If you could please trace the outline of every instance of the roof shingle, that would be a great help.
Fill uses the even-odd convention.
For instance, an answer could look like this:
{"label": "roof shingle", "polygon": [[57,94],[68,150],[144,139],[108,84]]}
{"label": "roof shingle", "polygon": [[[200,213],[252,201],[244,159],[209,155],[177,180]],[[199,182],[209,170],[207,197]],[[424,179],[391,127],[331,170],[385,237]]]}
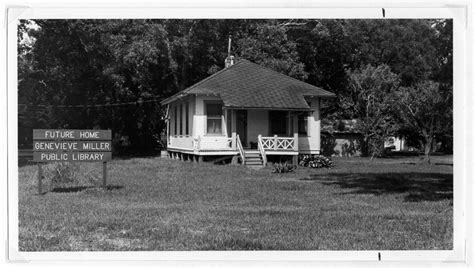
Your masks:
{"label": "roof shingle", "polygon": [[231,66],[224,69],[163,101],[162,104],[166,104],[172,101],[178,97],[190,94],[212,94],[219,95],[222,99],[225,107],[232,108],[258,108],[281,109],[298,109],[307,110],[309,107],[303,96],[334,97],[334,94],[317,87],[277,72],[246,60],[242,60]]}

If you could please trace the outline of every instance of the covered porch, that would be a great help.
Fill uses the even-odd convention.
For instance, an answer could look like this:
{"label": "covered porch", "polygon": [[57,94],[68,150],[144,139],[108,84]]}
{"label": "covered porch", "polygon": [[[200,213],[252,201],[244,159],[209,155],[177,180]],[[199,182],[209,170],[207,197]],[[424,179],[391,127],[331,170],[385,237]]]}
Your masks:
{"label": "covered porch", "polygon": [[[173,157],[181,158],[185,157],[198,162],[203,157],[213,156],[213,159],[233,158],[232,162],[240,162],[244,164],[252,159],[266,165],[268,156],[276,155],[292,157],[295,164],[300,153],[308,153],[315,154],[319,153],[319,109],[310,110],[254,109],[233,108],[225,107],[219,102],[205,103],[202,115],[195,114],[193,120],[193,135],[169,135],[168,149]],[[195,156],[186,157],[189,153]],[[178,127],[182,124],[178,122]],[[316,102],[315,106],[320,104]]]}

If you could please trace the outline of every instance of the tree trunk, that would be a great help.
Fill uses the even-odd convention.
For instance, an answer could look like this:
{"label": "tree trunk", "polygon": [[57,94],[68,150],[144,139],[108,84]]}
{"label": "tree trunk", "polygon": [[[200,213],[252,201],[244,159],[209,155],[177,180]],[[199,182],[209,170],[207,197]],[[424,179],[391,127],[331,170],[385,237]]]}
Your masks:
{"label": "tree trunk", "polygon": [[364,135],[362,147],[361,149],[363,157],[364,156],[368,156],[370,155],[369,152],[369,139],[368,135]]}
{"label": "tree trunk", "polygon": [[433,139],[431,138],[433,137],[425,137],[424,152],[424,157],[428,164],[431,164],[430,160],[430,156],[432,144]]}

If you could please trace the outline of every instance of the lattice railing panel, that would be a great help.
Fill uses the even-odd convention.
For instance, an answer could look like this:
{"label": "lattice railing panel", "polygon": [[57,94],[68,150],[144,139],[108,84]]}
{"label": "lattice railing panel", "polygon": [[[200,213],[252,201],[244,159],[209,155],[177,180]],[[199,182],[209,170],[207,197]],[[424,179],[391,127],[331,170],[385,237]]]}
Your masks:
{"label": "lattice railing panel", "polygon": [[268,150],[294,150],[295,148],[295,140],[294,138],[280,137],[262,137],[261,140],[263,149]]}

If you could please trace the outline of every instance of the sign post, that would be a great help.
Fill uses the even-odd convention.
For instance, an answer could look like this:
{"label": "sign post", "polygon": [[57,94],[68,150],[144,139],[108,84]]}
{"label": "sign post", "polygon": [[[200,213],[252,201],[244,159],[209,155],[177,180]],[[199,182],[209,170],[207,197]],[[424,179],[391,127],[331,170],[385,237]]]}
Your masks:
{"label": "sign post", "polygon": [[106,188],[107,182],[107,162],[103,162],[103,178],[102,187],[105,188]]}
{"label": "sign post", "polygon": [[81,130],[59,129],[35,129],[33,132],[33,161],[38,162],[38,188],[39,194],[42,194],[42,179],[43,175],[41,163],[48,162],[103,162],[103,174],[102,187],[106,188],[107,182],[107,161],[111,161],[112,157],[111,130]]}
{"label": "sign post", "polygon": [[42,171],[42,164],[40,163],[38,163],[38,194],[41,195],[42,195],[42,176],[43,178]]}

